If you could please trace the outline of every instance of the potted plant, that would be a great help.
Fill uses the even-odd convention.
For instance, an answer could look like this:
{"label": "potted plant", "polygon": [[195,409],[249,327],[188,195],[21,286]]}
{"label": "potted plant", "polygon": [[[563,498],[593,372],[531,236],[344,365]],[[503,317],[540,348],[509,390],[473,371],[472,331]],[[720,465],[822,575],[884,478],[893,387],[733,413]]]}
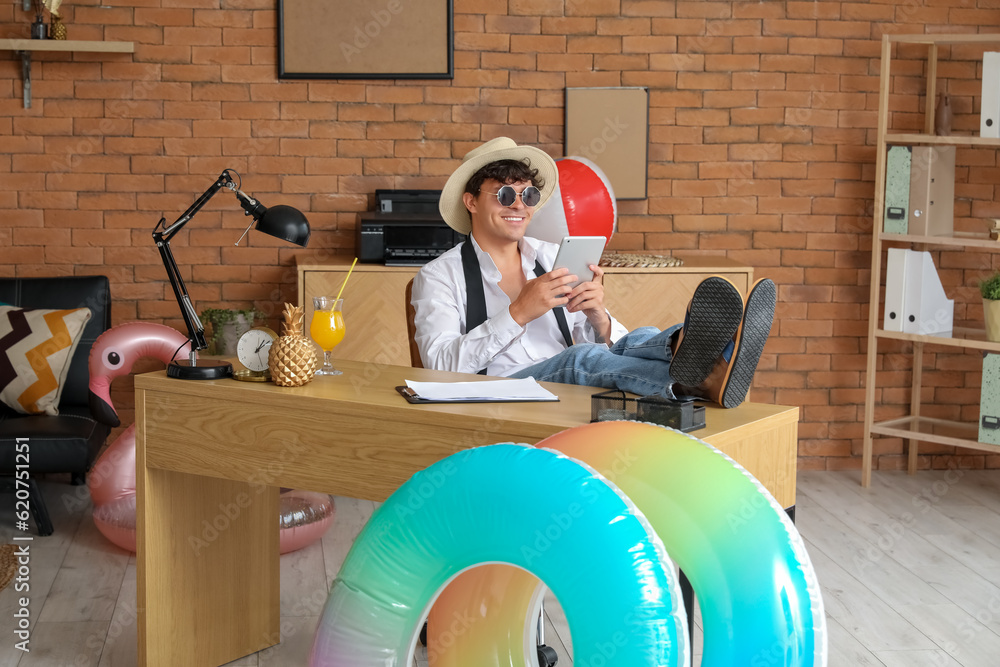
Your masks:
{"label": "potted plant", "polygon": [[987,340],[1000,343],[1000,271],[979,283],[980,290],[983,300],[984,320]]}
{"label": "potted plant", "polygon": [[262,317],[262,313],[254,308],[244,309],[227,309],[209,308],[202,311],[200,315],[203,324],[211,326],[211,334],[207,341],[209,345],[208,354],[225,355],[234,355],[236,351],[236,344],[240,336],[253,326],[255,319]]}

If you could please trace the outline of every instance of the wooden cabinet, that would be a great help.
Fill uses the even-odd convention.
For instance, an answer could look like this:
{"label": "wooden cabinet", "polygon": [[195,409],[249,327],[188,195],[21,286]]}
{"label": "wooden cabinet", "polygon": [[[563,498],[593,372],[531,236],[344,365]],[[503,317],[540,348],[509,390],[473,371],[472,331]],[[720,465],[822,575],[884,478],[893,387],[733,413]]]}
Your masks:
{"label": "wooden cabinet", "polygon": [[[890,220],[887,231],[885,216],[888,149],[897,146],[953,146],[960,150],[972,149],[989,153],[988,164],[995,164],[1000,139],[975,136],[966,130],[964,135],[935,136],[935,102],[939,88],[939,71],[956,71],[954,63],[946,63],[939,68],[939,47],[965,48],[962,58],[968,72],[970,59],[975,66],[975,56],[970,56],[968,47],[1000,50],[1000,35],[883,35],[879,101],[876,172],[866,384],[862,484],[870,485],[874,435],[902,438],[908,442],[908,469],[911,474],[916,470],[918,441],[996,451],[1000,447],[978,441],[977,424],[920,416],[925,345],[962,350],[1000,353],[1000,344],[986,341],[983,329],[955,327],[951,337],[888,331],[881,327],[884,305],[881,297],[883,264],[889,246],[933,251],[971,249],[978,251],[1000,251],[1000,243],[990,239],[986,231],[959,230],[941,235],[930,235],[924,230],[917,232],[913,225]],[[879,343],[887,340],[900,340],[912,343],[912,373],[909,415],[875,423]],[[900,68],[901,84],[894,85],[892,66],[893,47],[897,44],[926,45],[927,52],[924,68],[926,86],[923,104],[919,104],[918,94],[906,95],[907,101],[899,103],[898,96],[907,94],[914,76],[913,59]],[[911,115],[923,106],[923,132],[892,131],[891,116],[897,112]],[[894,104],[890,104],[890,94],[897,96]],[[945,203],[951,209],[953,201]]]}
{"label": "wooden cabinet", "polygon": [[[341,296],[344,300],[343,309],[346,331],[344,339],[334,350],[333,358],[406,366],[410,366],[404,303],[404,292],[407,282],[414,277],[419,267],[399,267],[357,263]],[[338,264],[298,265],[298,285],[299,305],[304,307],[307,330],[313,314],[313,296],[337,295],[350,269],[350,263]]]}
{"label": "wooden cabinet", "polygon": [[643,326],[656,326],[664,328],[683,321],[686,308],[695,289],[700,282],[711,275],[719,275],[731,280],[745,297],[753,281],[753,270],[727,257],[683,257],[684,264],[678,267],[660,268],[605,268],[605,301],[609,310],[615,318],[630,330]]}
{"label": "wooden cabinet", "polygon": [[[369,264],[357,264],[344,291],[344,314],[347,333],[342,343],[334,350],[334,358],[373,362],[374,373],[378,364],[409,365],[404,296],[405,285],[416,273],[419,267],[391,267]],[[706,276],[719,275],[726,277],[745,295],[752,283],[753,270],[725,257],[684,257],[684,266],[665,268],[605,268],[606,302],[611,313],[629,329],[647,325],[663,327],[682,321],[686,307],[695,288]],[[299,304],[305,308],[307,324],[312,317],[312,297],[327,294],[337,295],[350,267],[349,263],[332,264],[303,264],[298,266],[298,284]]]}

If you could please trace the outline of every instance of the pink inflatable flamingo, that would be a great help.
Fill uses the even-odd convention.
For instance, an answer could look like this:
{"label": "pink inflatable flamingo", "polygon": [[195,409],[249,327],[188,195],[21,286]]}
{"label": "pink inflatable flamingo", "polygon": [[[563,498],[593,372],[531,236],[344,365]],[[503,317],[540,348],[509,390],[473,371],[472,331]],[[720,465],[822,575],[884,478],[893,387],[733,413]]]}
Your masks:
{"label": "pink inflatable flamingo", "polygon": [[[153,323],[133,322],[116,326],[103,334],[95,341],[89,357],[91,413],[103,423],[119,427],[120,421],[110,397],[111,382],[116,378],[130,373],[136,361],[144,357],[153,357],[167,364],[177,355],[186,356],[190,347],[187,339],[173,328]],[[107,539],[122,548],[134,552],[136,548],[136,506],[135,425],[131,424],[99,458],[88,476],[88,484],[94,506],[94,522]],[[279,518],[281,554],[299,549],[319,539],[332,523],[334,516],[333,500],[329,495],[299,490],[282,490]]]}

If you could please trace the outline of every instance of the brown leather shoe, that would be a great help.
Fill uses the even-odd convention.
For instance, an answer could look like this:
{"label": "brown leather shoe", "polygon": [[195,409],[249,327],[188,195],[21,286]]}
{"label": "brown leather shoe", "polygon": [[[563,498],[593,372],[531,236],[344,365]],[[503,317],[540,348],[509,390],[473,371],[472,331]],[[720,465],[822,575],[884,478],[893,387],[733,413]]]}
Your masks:
{"label": "brown leather shoe", "polygon": [[703,383],[712,371],[716,361],[734,338],[740,326],[744,310],[743,298],[733,283],[721,276],[712,276],[702,281],[696,289],[688,306],[684,324],[674,345],[670,368],[670,376],[676,382],[682,385],[694,387]]}
{"label": "brown leather shoe", "polygon": [[769,335],[773,320],[776,301],[776,286],[771,279],[761,279],[756,282],[748,295],[741,324],[735,338],[735,347],[729,360],[721,359],[710,379],[714,379],[713,386],[709,387],[709,398],[726,408],[735,408],[744,401],[751,385],[761,355]]}

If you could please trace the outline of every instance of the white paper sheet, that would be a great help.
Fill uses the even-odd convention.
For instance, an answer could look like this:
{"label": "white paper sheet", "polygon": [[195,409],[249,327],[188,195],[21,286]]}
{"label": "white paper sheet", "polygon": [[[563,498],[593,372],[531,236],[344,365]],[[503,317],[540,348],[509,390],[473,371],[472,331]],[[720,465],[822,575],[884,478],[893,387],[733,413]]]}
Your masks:
{"label": "white paper sheet", "polygon": [[447,401],[470,401],[483,400],[506,401],[558,401],[558,397],[542,387],[532,378],[488,381],[464,382],[420,382],[405,380],[406,385],[420,398],[428,400]]}

